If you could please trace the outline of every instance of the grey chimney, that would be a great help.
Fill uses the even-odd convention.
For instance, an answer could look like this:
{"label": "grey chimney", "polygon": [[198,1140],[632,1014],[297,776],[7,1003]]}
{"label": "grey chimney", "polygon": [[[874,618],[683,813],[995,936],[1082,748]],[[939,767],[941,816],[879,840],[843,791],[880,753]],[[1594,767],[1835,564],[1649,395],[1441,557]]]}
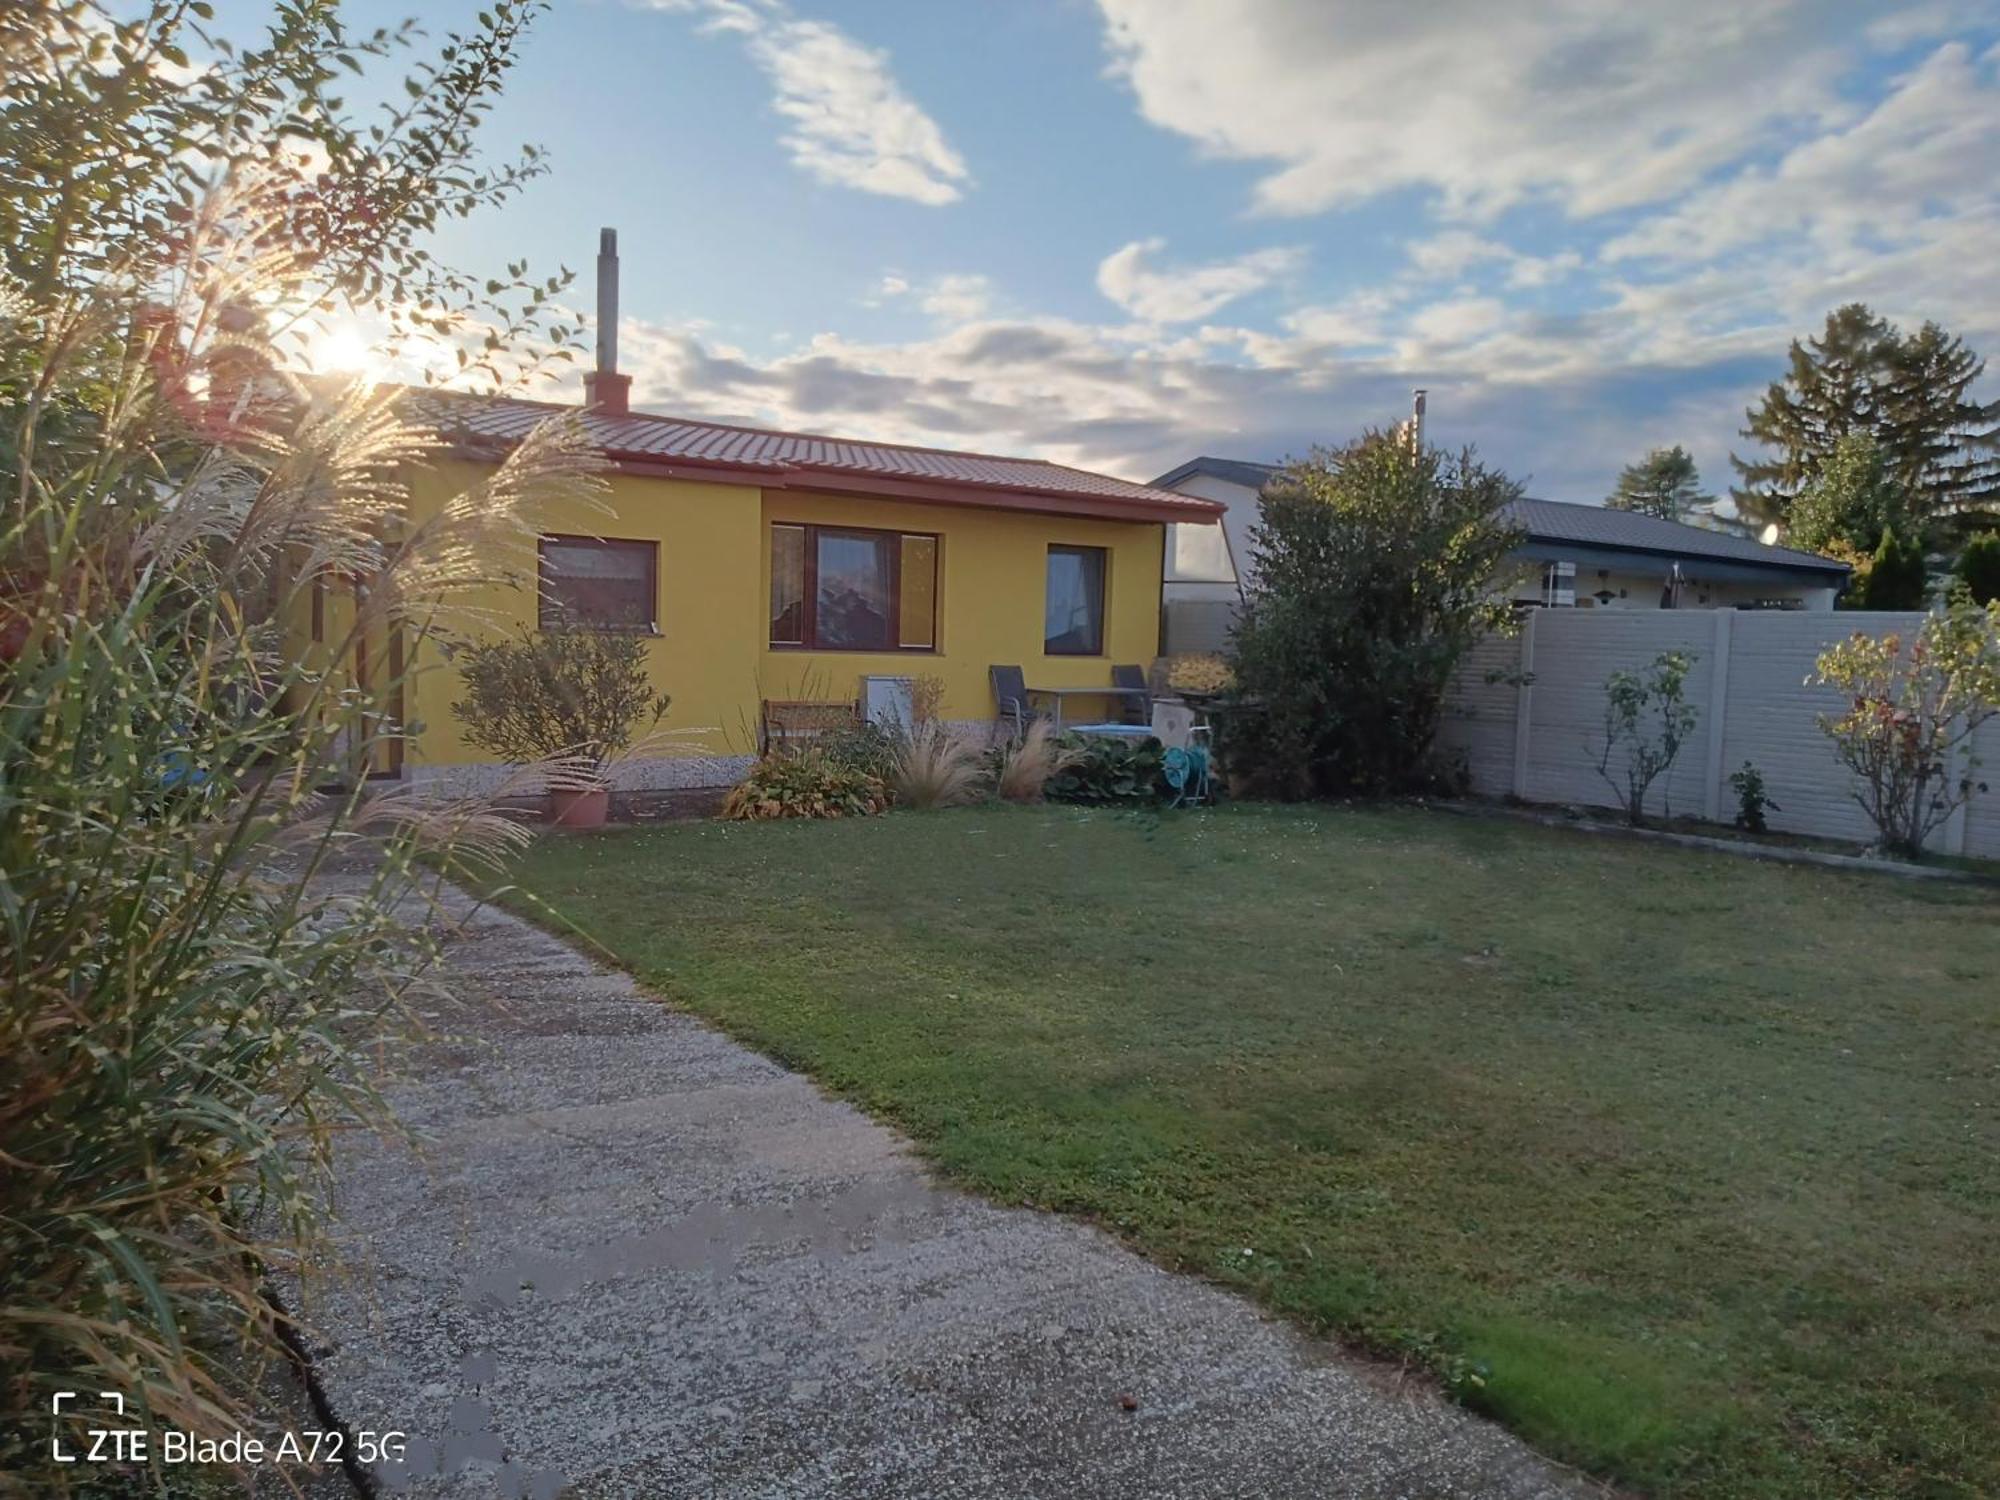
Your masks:
{"label": "grey chimney", "polygon": [[617,372],[619,301],[619,263],[616,228],[606,227],[600,231],[600,247],[596,265],[596,368],[584,375],[585,407],[612,415],[628,413],[631,378]]}
{"label": "grey chimney", "polygon": [[1427,388],[1414,388],[1412,392],[1412,415],[1410,423],[1411,443],[1413,450],[1421,451],[1424,441],[1424,434],[1427,400]]}

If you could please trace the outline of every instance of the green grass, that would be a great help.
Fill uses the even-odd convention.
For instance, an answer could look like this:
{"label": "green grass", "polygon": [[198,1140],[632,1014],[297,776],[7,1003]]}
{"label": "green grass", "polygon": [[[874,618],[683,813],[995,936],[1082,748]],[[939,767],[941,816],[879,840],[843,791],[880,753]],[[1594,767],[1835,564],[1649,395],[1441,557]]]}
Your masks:
{"label": "green grass", "polygon": [[1171,816],[993,809],[826,824],[696,824],[541,841],[521,882],[667,996],[909,1131],[950,1176],[999,1199],[1089,1215],[1163,1261],[1240,1286],[1311,1327],[1427,1363],[1460,1395],[1556,1455],[1662,1496],[2000,1495],[2000,894],[1989,888],[1857,876],[1400,809],[1238,809]]}

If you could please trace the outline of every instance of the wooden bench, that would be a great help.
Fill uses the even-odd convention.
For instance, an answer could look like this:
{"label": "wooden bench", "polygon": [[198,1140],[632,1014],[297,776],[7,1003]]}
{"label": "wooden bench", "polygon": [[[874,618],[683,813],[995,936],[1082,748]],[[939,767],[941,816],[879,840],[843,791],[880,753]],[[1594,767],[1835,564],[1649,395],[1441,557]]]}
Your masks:
{"label": "wooden bench", "polygon": [[855,702],[832,702],[805,700],[763,700],[761,706],[761,753],[767,753],[786,744],[807,742],[823,734],[856,726],[861,720]]}

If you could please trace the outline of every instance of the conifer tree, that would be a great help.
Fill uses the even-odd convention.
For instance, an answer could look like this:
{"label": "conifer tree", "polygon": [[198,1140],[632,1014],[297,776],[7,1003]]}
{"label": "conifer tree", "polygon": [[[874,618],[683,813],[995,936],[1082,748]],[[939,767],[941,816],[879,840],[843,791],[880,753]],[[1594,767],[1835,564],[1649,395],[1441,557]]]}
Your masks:
{"label": "conifer tree", "polygon": [[2000,401],[1979,402],[1968,394],[1985,369],[1984,361],[1959,338],[1930,322],[1908,335],[1864,305],[1855,302],[1830,313],[1821,335],[1791,345],[1788,371],[1748,413],[1742,435],[1773,451],[1747,459],[1731,455],[1743,482],[1733,493],[1741,511],[1759,521],[1789,522],[1792,505],[1823,469],[1843,436],[1872,433],[1885,453],[1889,478],[1909,500],[1919,528],[1965,512],[2000,508]]}
{"label": "conifer tree", "polygon": [[1625,467],[1612,494],[1605,501],[1606,508],[1645,514],[1672,521],[1684,520],[1698,507],[1711,504],[1715,497],[1702,492],[1698,471],[1692,456],[1680,445],[1652,450],[1643,461]]}

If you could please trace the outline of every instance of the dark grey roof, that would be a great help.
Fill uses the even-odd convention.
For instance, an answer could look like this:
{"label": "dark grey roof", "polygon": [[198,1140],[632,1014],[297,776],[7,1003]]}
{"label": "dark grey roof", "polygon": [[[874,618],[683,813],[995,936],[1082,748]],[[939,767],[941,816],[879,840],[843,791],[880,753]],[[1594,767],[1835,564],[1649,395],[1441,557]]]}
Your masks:
{"label": "dark grey roof", "polygon": [[[1561,543],[1686,558],[1700,558],[1844,576],[1850,571],[1846,564],[1809,552],[1769,545],[1748,538],[1600,506],[1524,498],[1511,507],[1514,519],[1527,532],[1530,543]],[[1167,488],[1197,473],[1260,489],[1282,466],[1200,456],[1152,482],[1155,488]]]}
{"label": "dark grey roof", "polygon": [[1275,473],[1279,472],[1281,466],[1203,456],[1183,464],[1152,482],[1150,488],[1170,488],[1180,481],[1198,474],[1208,475],[1253,488],[1259,488]]}

